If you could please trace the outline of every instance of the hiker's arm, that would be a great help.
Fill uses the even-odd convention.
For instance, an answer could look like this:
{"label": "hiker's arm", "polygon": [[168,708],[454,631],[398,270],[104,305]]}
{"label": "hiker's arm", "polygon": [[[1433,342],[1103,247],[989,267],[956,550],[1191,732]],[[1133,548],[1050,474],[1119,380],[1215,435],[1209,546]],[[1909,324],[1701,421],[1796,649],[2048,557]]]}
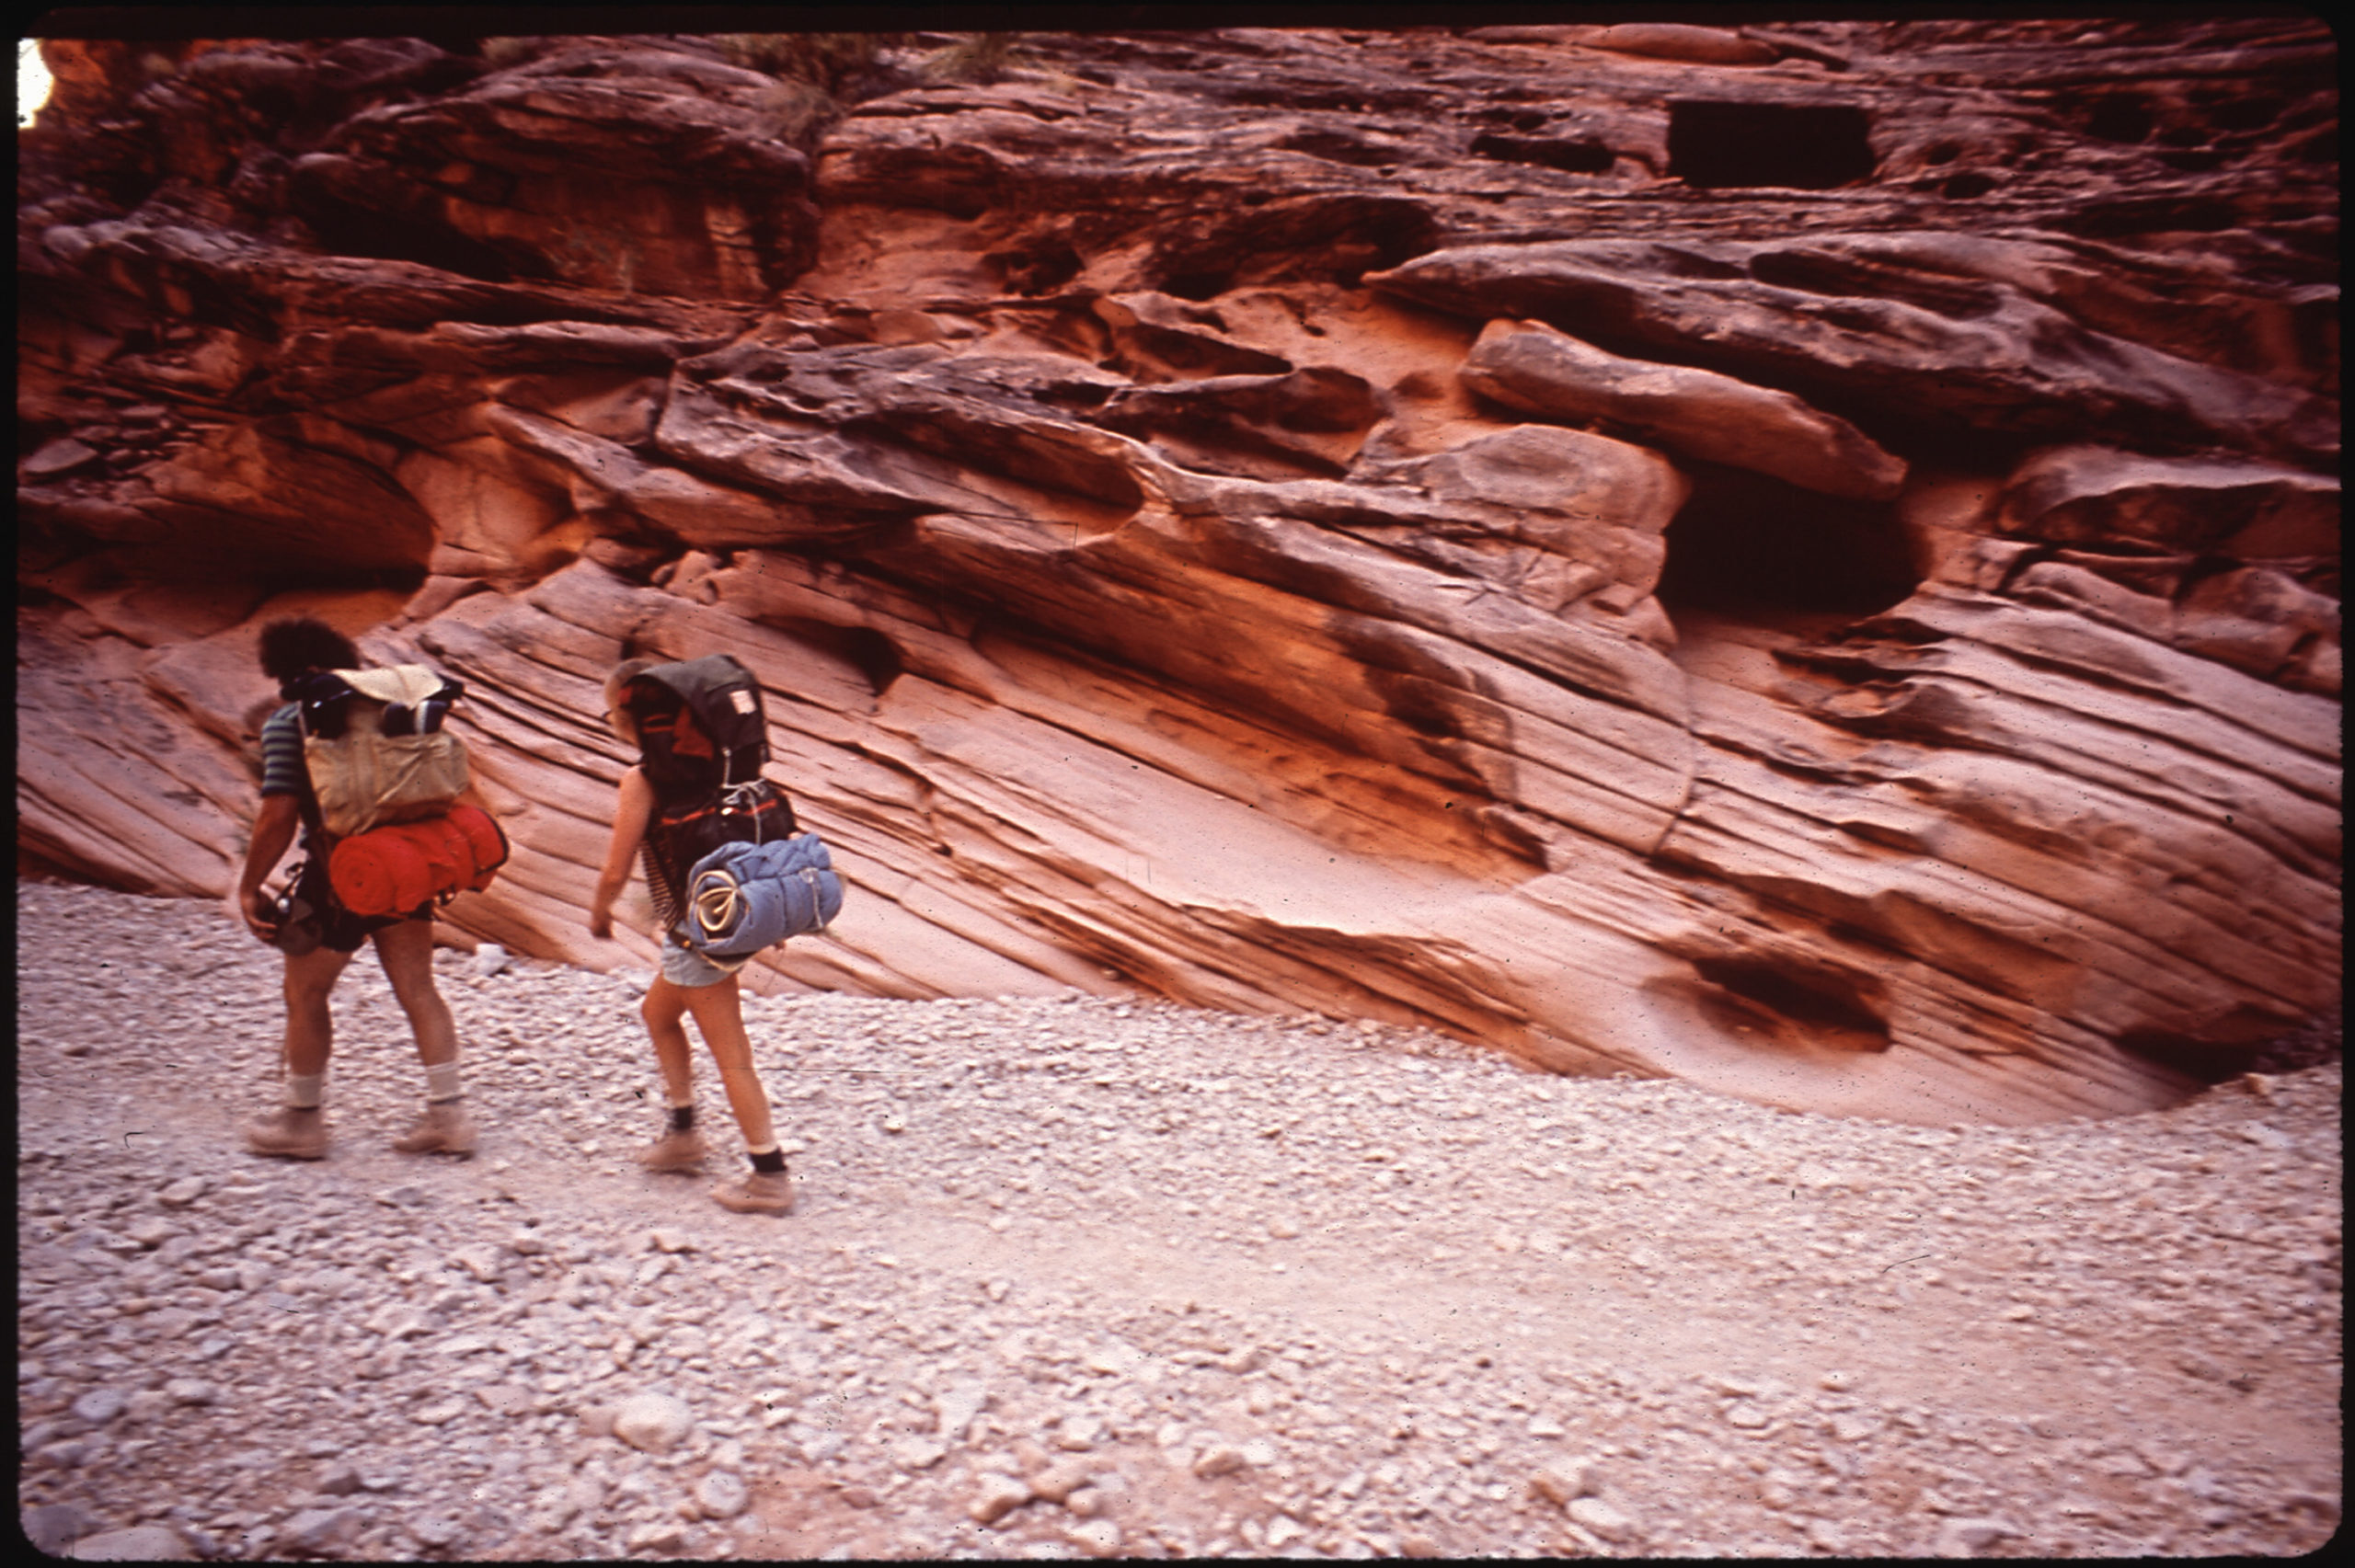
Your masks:
{"label": "hiker's arm", "polygon": [[264,882],[291,846],[301,820],[297,797],[291,795],[263,795],[251,840],[239,876],[236,889],[236,904],[240,917],[258,938],[269,943],[276,934],[275,925],[263,918],[268,912],[259,900]]}
{"label": "hiker's arm", "polygon": [[589,925],[592,935],[602,938],[611,936],[611,908],[628,880],[634,860],[652,814],[655,799],[653,790],[638,768],[631,768],[623,774],[611,839],[591,908]]}

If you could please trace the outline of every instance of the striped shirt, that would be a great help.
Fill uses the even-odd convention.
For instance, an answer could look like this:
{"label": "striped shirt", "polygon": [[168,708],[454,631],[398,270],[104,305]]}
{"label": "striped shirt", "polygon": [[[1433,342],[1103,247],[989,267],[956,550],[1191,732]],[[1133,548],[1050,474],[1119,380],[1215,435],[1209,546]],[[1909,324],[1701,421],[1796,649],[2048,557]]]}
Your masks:
{"label": "striped shirt", "polygon": [[684,899],[662,854],[658,850],[650,834],[641,844],[640,858],[658,928],[666,933],[672,932],[684,919]]}
{"label": "striped shirt", "polygon": [[311,794],[297,704],[289,704],[274,711],[262,726],[260,739],[263,773],[260,793],[263,797],[290,795],[304,798]]}
{"label": "striped shirt", "polygon": [[302,822],[301,843],[307,851],[315,835],[323,831],[317,802],[307,769],[304,737],[295,704],[277,709],[263,725],[260,738],[263,769],[260,794],[265,799],[278,795],[294,798]]}

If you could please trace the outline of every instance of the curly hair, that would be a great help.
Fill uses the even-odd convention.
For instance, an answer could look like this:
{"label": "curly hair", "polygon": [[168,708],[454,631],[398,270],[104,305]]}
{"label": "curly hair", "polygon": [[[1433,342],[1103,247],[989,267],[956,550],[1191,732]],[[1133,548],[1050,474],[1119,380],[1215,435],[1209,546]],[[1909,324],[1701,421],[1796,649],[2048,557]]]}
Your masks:
{"label": "curly hair", "polygon": [[305,616],[276,620],[262,626],[258,646],[259,662],[264,674],[284,685],[314,670],[350,669],[358,667],[362,659],[352,641],[323,621]]}

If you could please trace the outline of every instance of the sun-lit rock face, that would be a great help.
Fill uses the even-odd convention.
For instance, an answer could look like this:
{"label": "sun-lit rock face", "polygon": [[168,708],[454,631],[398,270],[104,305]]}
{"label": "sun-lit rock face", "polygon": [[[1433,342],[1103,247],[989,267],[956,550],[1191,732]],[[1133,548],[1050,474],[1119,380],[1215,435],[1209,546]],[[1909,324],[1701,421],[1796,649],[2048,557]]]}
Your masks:
{"label": "sun-lit rock face", "polygon": [[601,723],[601,678],[622,657],[735,653],[764,679],[781,778],[853,887],[833,934],[765,956],[755,983],[910,996],[1143,990],[1211,1006],[1420,1021],[1561,1070],[1677,1074],[1773,1104],[1919,1120],[2027,1120],[2167,1103],[2339,997],[2336,52],[2319,25],[2260,17],[2216,22],[1636,25],[1030,37],[991,80],[928,76],[922,38],[837,79],[831,117],[712,39],[46,44],[59,97],[19,145],[19,863],[170,895],[224,891],[251,818],[260,622],[303,609],[464,680],[463,728],[516,859],[449,918],[519,951],[600,967],[649,961],[646,917],[611,944],[584,928],[623,751]]}

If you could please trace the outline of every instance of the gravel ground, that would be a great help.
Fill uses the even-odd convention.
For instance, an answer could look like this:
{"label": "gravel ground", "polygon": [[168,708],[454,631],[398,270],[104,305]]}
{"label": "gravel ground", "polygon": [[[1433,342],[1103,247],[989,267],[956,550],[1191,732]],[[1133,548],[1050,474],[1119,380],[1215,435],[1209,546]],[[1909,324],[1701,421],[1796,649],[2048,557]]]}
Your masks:
{"label": "gravel ground", "polygon": [[[2339,1064],[2238,1082],[2171,1112],[2030,1129],[1933,1129],[1778,1114],[1671,1082],[1549,1079],[1427,1035],[1101,1001],[748,999],[747,1014],[801,1193],[790,1219],[728,1215],[695,1179],[639,1173],[627,1156],[658,1131],[659,1082],[628,979],[443,951],[484,1147],[473,1162],[393,1154],[423,1082],[383,976],[363,955],[339,990],[330,1160],[298,1165],[244,1153],[235,1128],[276,1098],[276,960],[211,905],[18,883],[20,1488],[36,1540],[145,1527],[134,1544],[219,1557],[373,1558],[2290,1554],[2333,1534],[2341,1494]],[[741,1150],[707,1058],[698,1076],[721,1174]]]}

